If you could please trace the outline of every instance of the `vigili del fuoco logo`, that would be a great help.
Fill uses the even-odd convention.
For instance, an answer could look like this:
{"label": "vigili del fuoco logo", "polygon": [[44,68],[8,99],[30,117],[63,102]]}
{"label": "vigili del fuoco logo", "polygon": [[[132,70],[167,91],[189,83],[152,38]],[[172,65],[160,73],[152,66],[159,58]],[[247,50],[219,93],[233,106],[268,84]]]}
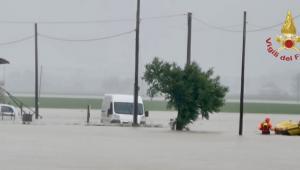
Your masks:
{"label": "vigili del fuoco logo", "polygon": [[276,37],[277,46],[279,43],[279,47],[277,48],[273,46],[273,42],[271,37],[270,37],[266,40],[267,50],[271,55],[280,60],[288,62],[300,60],[300,49],[298,46],[299,41],[300,43],[300,38],[297,34],[296,27],[292,16],[291,11],[288,11],[285,21],[281,29],[281,35],[280,35]]}

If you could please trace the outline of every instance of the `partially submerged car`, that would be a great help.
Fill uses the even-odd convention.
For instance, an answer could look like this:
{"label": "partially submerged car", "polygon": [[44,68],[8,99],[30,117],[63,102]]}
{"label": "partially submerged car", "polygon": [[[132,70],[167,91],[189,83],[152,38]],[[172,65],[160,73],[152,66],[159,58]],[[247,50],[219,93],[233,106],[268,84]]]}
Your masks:
{"label": "partially submerged car", "polygon": [[0,104],[0,114],[2,118],[3,121],[3,117],[6,116],[10,116],[12,120],[13,117],[15,120],[16,112],[17,114],[15,107],[11,105],[5,104]]}
{"label": "partially submerged car", "polygon": [[275,134],[292,135],[300,135],[300,122],[296,122],[289,120],[285,121],[283,121],[277,124],[276,125],[274,129],[275,130]]}

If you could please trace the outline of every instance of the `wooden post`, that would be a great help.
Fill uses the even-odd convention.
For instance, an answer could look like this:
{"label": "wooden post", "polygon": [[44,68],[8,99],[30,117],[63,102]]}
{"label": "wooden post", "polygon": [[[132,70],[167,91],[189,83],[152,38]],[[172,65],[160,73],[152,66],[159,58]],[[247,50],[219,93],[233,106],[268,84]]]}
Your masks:
{"label": "wooden post", "polygon": [[87,108],[87,124],[89,124],[90,118],[90,105],[88,105]]}

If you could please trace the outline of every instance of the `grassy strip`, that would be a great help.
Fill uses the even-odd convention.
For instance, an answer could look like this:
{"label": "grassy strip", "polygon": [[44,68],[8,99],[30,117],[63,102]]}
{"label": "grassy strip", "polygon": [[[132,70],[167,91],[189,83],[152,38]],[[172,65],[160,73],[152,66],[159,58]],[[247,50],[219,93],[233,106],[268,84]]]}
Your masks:
{"label": "grassy strip", "polygon": [[167,108],[167,102],[165,101],[159,101],[155,100],[149,101],[151,100],[147,100],[143,102],[145,103],[144,104],[145,110],[160,111],[165,111],[172,110],[171,108]]}
{"label": "grassy strip", "polygon": [[[268,103],[245,103],[244,108],[244,112],[249,113],[281,113],[296,114],[300,114],[300,105],[298,104],[286,104]],[[222,112],[239,112],[239,103],[226,103],[221,109]]]}
{"label": "grassy strip", "polygon": [[[76,98],[62,98],[42,97],[40,100],[40,108],[56,108],[79,109],[83,109],[87,107],[87,105],[91,105],[92,109],[100,109],[102,103],[102,99],[98,99]],[[285,104],[263,103],[245,103],[244,108],[244,112],[251,113],[283,113],[296,114],[300,114],[300,104]],[[145,103],[145,110],[156,111],[164,111],[171,110],[167,108],[167,101],[159,101],[155,100],[151,101],[147,100],[143,102]],[[239,112],[239,103],[233,102],[228,102],[221,108],[221,112]],[[18,97],[19,101],[20,100],[28,106],[33,107],[34,105],[34,97]]]}
{"label": "grassy strip", "polygon": [[[298,104],[287,104],[267,103],[245,103],[244,106],[244,112],[249,113],[261,113],[274,114],[278,113],[295,114],[300,114],[300,105]],[[167,102],[165,101],[145,101],[145,109],[158,111],[162,111],[171,110],[166,108]],[[240,103],[234,102],[227,102],[221,109],[220,108],[221,112],[226,112],[239,113],[240,109]]]}

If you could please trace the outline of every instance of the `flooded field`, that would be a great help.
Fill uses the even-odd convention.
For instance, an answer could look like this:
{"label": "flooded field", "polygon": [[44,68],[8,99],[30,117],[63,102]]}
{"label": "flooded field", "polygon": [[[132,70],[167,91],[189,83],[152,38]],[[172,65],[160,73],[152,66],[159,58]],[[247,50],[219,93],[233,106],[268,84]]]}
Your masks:
{"label": "flooded field", "polygon": [[[0,121],[0,169],[7,170],[129,170],[151,170],[155,169],[168,170],[197,170],[201,169],[210,170],[220,169],[225,170],[243,170],[264,169],[281,170],[286,169],[293,170],[299,169],[299,155],[300,137],[271,135],[262,137],[257,129],[258,124],[267,115],[261,114],[244,114],[244,136],[238,136],[238,128],[239,114],[221,113],[211,115],[210,120],[200,120],[191,125],[189,132],[173,132],[168,126],[169,119],[176,116],[176,112],[150,112],[149,122],[153,124],[162,124],[163,128],[141,128],[106,126],[94,126],[100,123],[100,111],[92,110],[90,127],[86,125],[86,110],[42,109],[43,119],[36,121],[29,125],[23,125],[19,117],[14,121],[7,119]],[[300,115],[276,115],[270,115],[273,125],[282,120],[300,120]]]}

